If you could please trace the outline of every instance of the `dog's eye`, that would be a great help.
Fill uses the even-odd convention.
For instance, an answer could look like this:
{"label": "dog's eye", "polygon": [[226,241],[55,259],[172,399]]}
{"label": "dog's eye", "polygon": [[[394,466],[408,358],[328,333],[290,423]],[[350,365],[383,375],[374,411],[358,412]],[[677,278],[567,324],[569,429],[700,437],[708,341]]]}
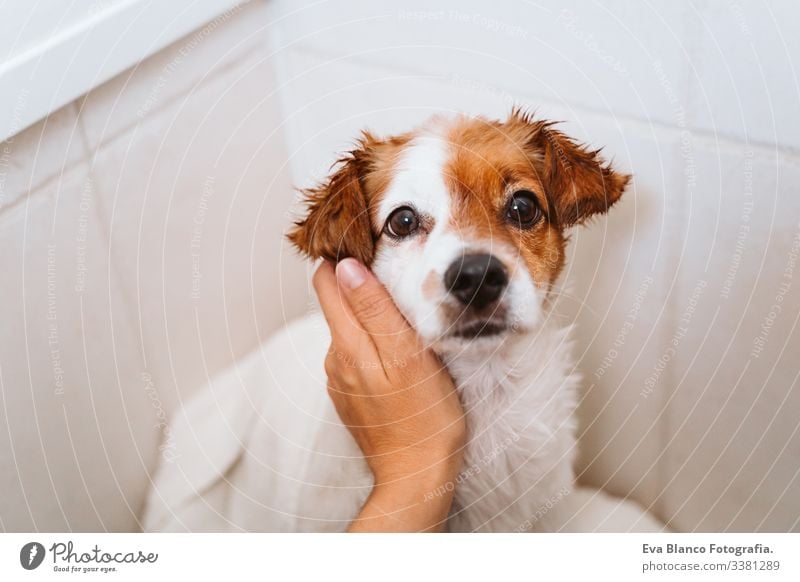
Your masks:
{"label": "dog's eye", "polygon": [[415,232],[419,227],[419,220],[415,211],[409,207],[401,207],[392,212],[387,221],[385,227],[385,231],[392,236],[399,238],[407,237]]}
{"label": "dog's eye", "polygon": [[514,193],[511,197],[506,210],[506,217],[509,222],[520,228],[530,228],[540,220],[542,216],[539,206],[533,193],[526,190],[521,190]]}

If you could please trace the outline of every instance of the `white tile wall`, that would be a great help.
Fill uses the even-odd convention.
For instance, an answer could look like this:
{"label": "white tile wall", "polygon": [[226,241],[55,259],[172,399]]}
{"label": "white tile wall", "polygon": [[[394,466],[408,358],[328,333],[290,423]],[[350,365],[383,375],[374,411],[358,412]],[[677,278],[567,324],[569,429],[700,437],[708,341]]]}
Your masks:
{"label": "white tile wall", "polygon": [[[72,104],[55,112],[21,133],[0,143],[0,212],[13,206],[25,197],[27,193],[38,189],[48,182],[54,181],[72,168],[85,157],[86,152],[80,128],[76,122],[77,116],[75,104]],[[18,102],[18,107],[25,107],[24,94]]]}
{"label": "white tile wall", "polygon": [[283,300],[286,312],[293,314],[304,305],[304,298],[295,293],[281,294],[294,286],[277,278],[281,255],[281,234],[286,226],[288,206],[293,196],[286,173],[280,171],[285,159],[277,100],[268,96],[273,85],[269,63],[258,56],[177,100],[174,105],[141,122],[120,138],[105,145],[93,159],[93,170],[98,176],[98,188],[103,191],[102,219],[109,230],[110,250],[136,317],[149,364],[175,398],[201,383],[285,320],[279,301]]}
{"label": "white tile wall", "polygon": [[[500,93],[471,85],[465,80],[454,77],[444,77],[421,73],[412,74],[371,65],[359,65],[343,59],[322,57],[314,52],[288,50],[285,56],[287,68],[293,73],[282,80],[283,99],[292,172],[298,184],[307,185],[324,177],[339,153],[350,148],[361,129],[368,128],[380,134],[403,131],[437,113],[448,113],[469,108],[476,113],[483,112],[500,115],[510,110],[510,101]],[[331,111],[337,111],[336,116],[331,116]]]}
{"label": "white tile wall", "polygon": [[223,14],[202,29],[189,35],[89,93],[77,105],[88,113],[82,119],[90,148],[95,148],[171,104],[192,90],[218,76],[257,52],[264,59],[266,47],[265,38],[272,29],[265,13],[265,6],[256,4]]}
{"label": "white tile wall", "polygon": [[258,1],[199,39],[187,38],[18,135],[0,149],[0,262],[4,267],[0,312],[0,466],[12,469],[0,472],[0,531],[135,530],[150,476],[160,455],[171,454],[163,424],[178,404],[200,387],[207,377],[248,351],[282,323],[304,311],[307,290],[304,264],[282,243],[292,196],[268,40],[269,6]]}
{"label": "white tile wall", "polygon": [[550,1],[531,3],[505,1],[491,2],[447,0],[433,4],[417,0],[400,4],[383,0],[367,3],[354,1],[311,3],[276,1],[276,10],[284,19],[279,30],[285,47],[303,46],[356,61],[386,65],[409,72],[476,79],[544,100],[569,106],[576,104],[599,111],[667,122],[673,118],[673,105],[662,87],[665,77],[680,101],[686,101],[688,55],[683,34],[684,14],[683,3],[645,3],[620,1],[597,3]]}
{"label": "white tile wall", "polygon": [[142,382],[136,377],[138,354],[135,332],[128,314],[111,300],[122,291],[112,272],[96,210],[98,192],[85,163],[69,170],[61,179],[32,194],[8,213],[0,214],[0,260],[6,271],[0,283],[2,327],[0,331],[0,390],[2,397],[0,457],[3,468],[0,507],[4,530],[99,530],[126,531],[137,528],[136,514],[142,507],[148,472],[155,467],[158,440],[157,409]]}
{"label": "white tile wall", "polygon": [[718,2],[703,0],[691,7],[698,39],[693,75],[695,88],[692,93],[691,122],[694,127],[747,141],[778,145],[800,151],[800,118],[797,114],[800,92],[797,69],[800,41],[796,32],[797,4],[789,0],[766,2]]}
{"label": "white tile wall", "polygon": [[685,245],[679,258],[681,283],[673,298],[681,314],[666,328],[679,336],[686,327],[669,367],[669,383],[661,381],[656,389],[668,397],[669,413],[665,432],[664,479],[661,495],[667,516],[678,529],[753,531],[797,529],[800,522],[800,500],[798,420],[800,397],[796,356],[800,351],[800,290],[797,283],[800,261],[800,199],[797,195],[800,173],[799,161],[734,144],[720,145],[711,140],[697,140],[694,151],[697,167],[697,184],[687,195]]}

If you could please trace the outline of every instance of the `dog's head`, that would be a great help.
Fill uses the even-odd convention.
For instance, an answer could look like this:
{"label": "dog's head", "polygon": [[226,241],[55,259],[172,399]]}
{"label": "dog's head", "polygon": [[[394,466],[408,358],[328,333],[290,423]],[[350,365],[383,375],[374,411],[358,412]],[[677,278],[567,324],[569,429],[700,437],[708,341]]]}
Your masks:
{"label": "dog's head", "polygon": [[331,177],[323,184],[306,192],[309,213],[289,232],[289,239],[308,256],[335,261],[352,256],[369,266],[388,289],[404,315],[430,346],[444,348],[466,344],[491,345],[512,333],[531,331],[542,321],[548,293],[563,267],[566,241],[564,230],[606,210],[619,199],[629,179],[600,160],[597,152],[588,150],[553,128],[553,123],[536,120],[516,109],[504,123],[478,118],[435,119],[415,131],[383,140],[364,132],[357,148],[341,160]]}

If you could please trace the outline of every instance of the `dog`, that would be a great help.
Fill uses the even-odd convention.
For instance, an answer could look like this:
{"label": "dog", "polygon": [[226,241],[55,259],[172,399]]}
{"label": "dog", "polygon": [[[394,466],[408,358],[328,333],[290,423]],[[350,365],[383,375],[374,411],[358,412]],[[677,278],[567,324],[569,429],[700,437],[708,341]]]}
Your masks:
{"label": "dog", "polygon": [[[455,481],[427,494],[426,500],[454,488],[453,503],[447,526],[448,531],[658,530],[660,525],[630,502],[612,501],[604,494],[575,488],[572,466],[576,451],[574,411],[578,401],[579,379],[571,352],[570,328],[559,325],[552,314],[553,288],[564,266],[569,230],[610,209],[621,197],[631,177],[614,169],[597,152],[575,142],[549,123],[515,107],[505,121],[466,116],[436,117],[408,133],[382,139],[364,131],[355,148],[339,160],[327,181],[304,192],[305,213],[288,232],[288,240],[308,258],[335,261],[352,256],[371,268],[425,344],[436,352],[452,376],[465,412],[468,430],[463,469]],[[260,436],[245,435],[247,454],[226,464],[224,481],[208,485],[203,502],[225,518],[211,529],[236,528],[272,531],[342,531],[357,514],[371,487],[371,475],[355,443],[327,400],[321,368],[329,339],[324,324],[305,322],[293,325],[273,339],[250,365],[256,371],[246,381],[270,393],[259,418]],[[605,518],[589,524],[575,517],[601,502]],[[287,369],[284,361],[295,357],[304,361]]]}

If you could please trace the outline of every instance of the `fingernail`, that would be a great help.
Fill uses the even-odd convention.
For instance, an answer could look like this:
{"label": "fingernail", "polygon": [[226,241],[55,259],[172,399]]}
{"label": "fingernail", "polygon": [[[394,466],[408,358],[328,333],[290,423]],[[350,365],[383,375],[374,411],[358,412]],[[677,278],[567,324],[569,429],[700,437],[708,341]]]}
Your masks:
{"label": "fingernail", "polygon": [[336,273],[339,280],[345,287],[351,290],[355,289],[361,286],[366,279],[366,269],[357,259],[347,258],[339,262],[336,268]]}

